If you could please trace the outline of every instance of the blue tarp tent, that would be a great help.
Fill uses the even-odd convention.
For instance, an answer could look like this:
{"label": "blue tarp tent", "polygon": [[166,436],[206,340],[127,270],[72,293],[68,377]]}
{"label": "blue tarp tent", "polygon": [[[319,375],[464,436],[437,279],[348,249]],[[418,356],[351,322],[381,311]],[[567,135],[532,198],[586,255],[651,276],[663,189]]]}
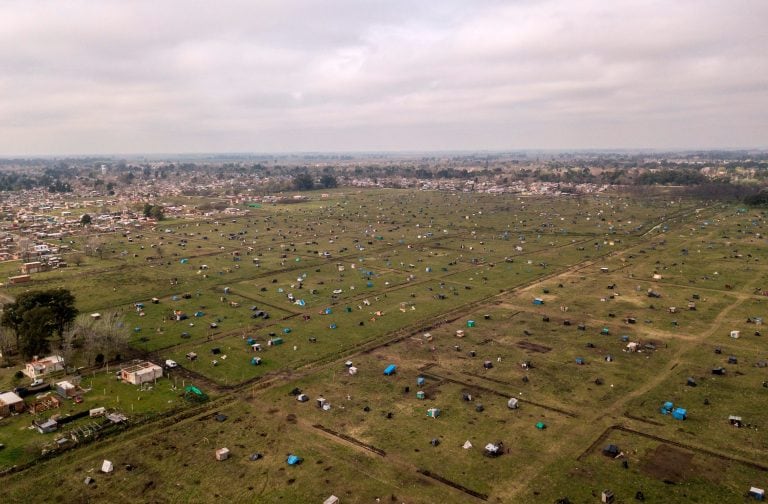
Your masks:
{"label": "blue tarp tent", "polygon": [[680,420],[685,420],[687,416],[687,412],[686,409],[678,407],[672,412],[672,415],[675,419]]}
{"label": "blue tarp tent", "polygon": [[384,371],[384,375],[390,376],[391,375],[395,374],[397,367],[396,365],[392,364],[391,364],[387,366]]}
{"label": "blue tarp tent", "polygon": [[290,454],[287,459],[287,464],[290,465],[297,465],[299,464],[304,460],[296,455]]}
{"label": "blue tarp tent", "polygon": [[668,401],[667,400],[662,406],[660,410],[661,413],[667,415],[665,414],[670,414],[672,411],[674,406],[672,402]]}

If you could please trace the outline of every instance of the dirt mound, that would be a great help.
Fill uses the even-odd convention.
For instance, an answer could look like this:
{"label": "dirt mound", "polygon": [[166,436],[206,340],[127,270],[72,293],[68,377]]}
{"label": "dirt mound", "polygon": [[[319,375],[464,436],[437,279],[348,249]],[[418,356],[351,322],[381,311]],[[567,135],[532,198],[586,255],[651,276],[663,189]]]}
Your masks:
{"label": "dirt mound", "polygon": [[647,474],[661,481],[672,483],[679,483],[695,476],[697,472],[692,460],[694,455],[693,453],[665,444],[661,444],[654,450],[648,453],[645,458],[641,461],[640,466],[641,470]]}

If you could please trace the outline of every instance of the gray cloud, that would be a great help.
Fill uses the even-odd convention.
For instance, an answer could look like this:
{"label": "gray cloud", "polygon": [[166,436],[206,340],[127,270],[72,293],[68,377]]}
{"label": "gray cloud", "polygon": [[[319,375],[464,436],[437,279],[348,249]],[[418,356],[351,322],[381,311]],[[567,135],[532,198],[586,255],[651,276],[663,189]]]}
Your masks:
{"label": "gray cloud", "polygon": [[768,18],[768,2],[757,0],[602,1],[588,0],[434,2],[337,0],[196,2],[192,1],[11,1],[0,2],[0,154],[327,150],[387,150],[630,147],[684,148],[766,147],[768,100],[768,35],[761,24]]}

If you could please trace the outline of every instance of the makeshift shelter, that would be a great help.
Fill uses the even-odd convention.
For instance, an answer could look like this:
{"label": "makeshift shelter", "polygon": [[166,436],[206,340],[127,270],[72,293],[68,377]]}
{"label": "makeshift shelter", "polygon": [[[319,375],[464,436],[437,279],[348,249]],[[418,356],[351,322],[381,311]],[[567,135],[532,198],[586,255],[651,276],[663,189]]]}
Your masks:
{"label": "makeshift shelter", "polygon": [[463,450],[464,449],[469,449],[473,447],[472,443],[468,440],[462,445]]}
{"label": "makeshift shelter", "polygon": [[674,407],[674,404],[670,401],[664,402],[660,409],[661,414],[668,415],[666,414],[671,414]]}
{"label": "makeshift shelter", "polygon": [[738,339],[740,336],[740,331],[736,330],[732,330],[731,332],[730,330],[730,337],[736,339]]}
{"label": "makeshift shelter", "polygon": [[503,454],[503,442],[498,442],[496,443],[488,443],[484,448],[484,455],[488,457],[497,457]]}
{"label": "makeshift shelter", "polygon": [[750,487],[750,489],[748,493],[749,497],[753,498],[755,500],[759,501],[763,501],[765,497],[765,490],[760,488],[754,487]]}
{"label": "makeshift shelter", "polygon": [[602,451],[603,455],[608,456],[614,458],[618,456],[620,452],[620,451],[617,445],[613,444],[610,444],[605,447],[604,447]]}
{"label": "makeshift shelter", "polygon": [[230,451],[228,448],[224,447],[220,448],[215,451],[215,459],[218,461],[223,461],[228,459],[230,455]]}
{"label": "makeshift shelter", "polygon": [[535,305],[542,305],[544,304],[544,300],[540,298],[534,298],[533,303]]}
{"label": "makeshift shelter", "polygon": [[601,503],[607,504],[611,504],[613,503],[615,498],[614,493],[610,490],[603,490],[601,494]]}
{"label": "makeshift shelter", "polygon": [[422,376],[418,376],[416,382],[418,386],[421,386],[425,384],[425,378]]}
{"label": "makeshift shelter", "polygon": [[740,428],[743,424],[742,417],[738,416],[730,415],[728,419],[730,424],[733,426]]}
{"label": "makeshift shelter", "polygon": [[475,327],[475,323],[476,324],[474,320],[468,320],[467,323],[467,327],[470,328],[471,328]]}
{"label": "makeshift shelter", "polygon": [[673,418],[677,419],[678,420],[685,420],[687,417],[687,410],[679,407],[674,409],[672,413]]}
{"label": "makeshift shelter", "polygon": [[431,408],[427,410],[427,416],[432,418],[436,418],[440,416],[441,412],[441,410],[437,408]]}
{"label": "makeshift shelter", "polygon": [[104,473],[111,473],[114,469],[113,463],[112,462],[108,460],[104,460],[101,467],[101,472]]}
{"label": "makeshift shelter", "polygon": [[389,376],[394,375],[396,372],[397,366],[393,364],[391,364],[386,367],[384,371],[384,375]]}
{"label": "makeshift shelter", "polygon": [[340,503],[340,499],[336,496],[335,495],[331,495],[323,501],[323,504],[338,504]]}
{"label": "makeshift shelter", "polygon": [[252,357],[250,361],[251,365],[260,365],[262,361],[263,360],[259,357]]}
{"label": "makeshift shelter", "polygon": [[416,394],[416,398],[420,400],[424,400],[426,396],[424,391],[417,391]]}
{"label": "makeshift shelter", "polygon": [[536,429],[541,430],[547,429],[546,428],[546,424],[543,422],[540,421],[535,424]]}
{"label": "makeshift shelter", "polygon": [[289,454],[287,458],[287,464],[292,466],[297,465],[299,465],[303,460],[302,458],[298,456],[293,454]]}
{"label": "makeshift shelter", "polygon": [[514,398],[510,398],[507,403],[509,409],[516,409],[519,407],[519,403],[518,399]]}

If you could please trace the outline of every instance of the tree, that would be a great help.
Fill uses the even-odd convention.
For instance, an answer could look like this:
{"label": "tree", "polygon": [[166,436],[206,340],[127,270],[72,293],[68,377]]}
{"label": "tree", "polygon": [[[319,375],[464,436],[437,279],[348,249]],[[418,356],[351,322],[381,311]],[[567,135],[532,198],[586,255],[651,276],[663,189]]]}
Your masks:
{"label": "tree", "polygon": [[0,320],[1,325],[15,331],[17,349],[27,358],[45,352],[48,347],[48,339],[56,332],[62,340],[65,331],[78,314],[74,296],[67,289],[53,289],[42,291],[31,291],[20,294],[13,303],[6,305]]}
{"label": "tree", "polygon": [[95,319],[85,314],[78,316],[64,338],[64,351],[70,354],[70,360],[79,354],[89,365],[93,363],[100,365],[105,361],[115,359],[126,348],[130,337],[130,333],[121,317],[115,312],[103,313],[101,318]]}
{"label": "tree", "polygon": [[335,176],[331,174],[323,174],[320,179],[320,185],[324,188],[330,189],[331,188],[335,188],[338,186],[338,182]]}
{"label": "tree", "polygon": [[313,177],[306,173],[302,173],[297,175],[293,179],[292,184],[295,190],[301,191],[314,189],[314,182]]}
{"label": "tree", "polygon": [[143,210],[143,215],[148,218],[152,218],[159,221],[164,219],[164,208],[159,205],[153,205],[149,203],[145,203]]}
{"label": "tree", "polygon": [[2,354],[2,364],[8,364],[9,362],[10,354],[13,348],[14,340],[14,334],[10,329],[0,326],[0,354]]}
{"label": "tree", "polygon": [[80,223],[83,225],[90,225],[92,222],[92,218],[89,214],[85,213],[87,214],[83,214],[80,220]]}
{"label": "tree", "polygon": [[19,332],[22,336],[20,342],[19,351],[27,359],[37,355],[42,355],[48,352],[49,348],[49,344],[48,340],[52,334],[55,326],[54,321],[54,317],[52,308],[48,306],[35,306],[23,312],[19,328]]}

